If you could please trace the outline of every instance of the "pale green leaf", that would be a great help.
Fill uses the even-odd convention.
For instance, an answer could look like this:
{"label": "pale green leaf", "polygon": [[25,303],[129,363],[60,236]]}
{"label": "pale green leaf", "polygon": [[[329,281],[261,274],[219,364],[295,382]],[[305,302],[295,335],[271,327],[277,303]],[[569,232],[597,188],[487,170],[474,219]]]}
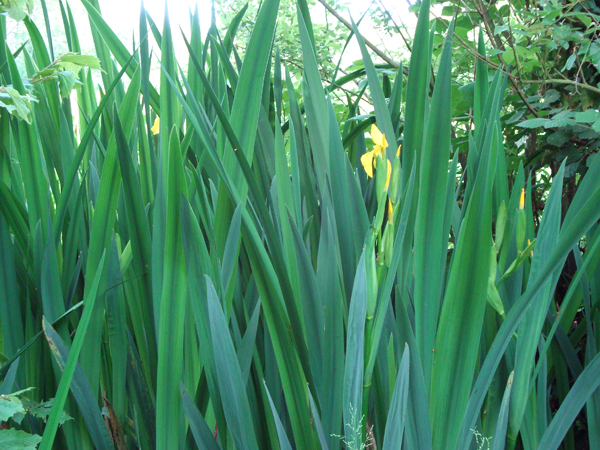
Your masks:
{"label": "pale green leaf", "polygon": [[0,431],[0,449],[23,450],[36,450],[37,446],[41,440],[40,436],[34,434],[32,435],[20,430],[10,429]]}
{"label": "pale green leaf", "polygon": [[71,71],[76,73],[83,68],[86,67],[97,70],[101,70],[100,60],[94,56],[90,55],[77,55],[73,53],[67,53],[61,57],[57,60],[56,64],[66,70]]}
{"label": "pale green leaf", "polygon": [[31,101],[37,101],[36,99],[27,95],[22,95],[14,88],[7,86],[0,86],[0,108],[4,108],[8,110],[9,113],[26,122],[31,124],[32,120],[31,113]]}
{"label": "pale green leaf", "polygon": [[0,13],[4,13],[14,20],[21,21],[28,15],[33,11],[33,0],[0,0]]}
{"label": "pale green leaf", "polygon": [[[50,414],[53,404],[53,399],[37,404],[27,410],[32,415],[46,422]],[[66,421],[74,419],[63,411],[59,417],[59,425],[63,425]]]}
{"label": "pale green leaf", "polygon": [[24,412],[23,406],[20,400],[13,397],[9,397],[3,396],[0,399],[0,422],[8,421],[12,417],[16,414]]}

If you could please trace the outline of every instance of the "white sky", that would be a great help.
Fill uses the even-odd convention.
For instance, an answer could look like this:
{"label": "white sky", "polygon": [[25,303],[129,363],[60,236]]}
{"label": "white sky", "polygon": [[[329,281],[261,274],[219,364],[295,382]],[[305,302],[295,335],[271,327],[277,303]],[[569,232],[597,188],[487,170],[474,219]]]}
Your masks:
{"label": "white sky", "polygon": [[[141,0],[99,0],[102,13],[105,19],[114,30],[118,30],[120,36],[130,36],[138,28]],[[204,34],[210,25],[210,0],[167,0],[169,15],[173,30],[177,30],[180,26],[185,32],[189,32],[189,11],[194,9],[197,3],[201,16],[201,28]],[[402,21],[412,30],[416,24],[416,19],[414,14],[408,12],[409,0],[375,0],[375,4],[383,3],[398,24]],[[144,0],[144,6],[157,25],[161,29],[164,18],[165,6],[165,0]],[[349,12],[356,21],[362,15],[367,7],[371,4],[371,0],[345,0],[349,11],[340,11],[347,20],[350,16]],[[361,34],[376,44],[385,46],[385,41],[375,33],[366,20],[360,26]],[[312,22],[317,23],[325,23],[327,11],[318,1],[310,10]],[[175,46],[184,45],[179,33],[174,31]],[[328,19],[330,23],[337,20],[333,16],[329,15]],[[118,11],[118,14],[111,14],[111,11]],[[412,4],[415,0],[410,0]]]}
{"label": "white sky", "polygon": [[[142,0],[98,0],[103,17],[130,51],[134,35],[136,43],[139,43],[139,17]],[[201,17],[201,28],[204,34],[210,26],[210,8],[211,0],[166,0],[171,24],[176,52],[182,60],[187,62],[187,52],[178,28],[182,28],[189,38],[190,9],[195,8],[197,2]],[[83,54],[92,54],[94,49],[86,11],[80,0],[67,0],[73,12]],[[414,0],[374,0],[374,4],[383,4],[391,13],[393,18],[398,25],[404,23],[408,28],[411,35],[416,25],[416,16],[408,11],[409,1],[414,4]],[[363,36],[385,51],[404,48],[404,44],[399,36],[390,40],[389,36],[380,36],[366,17],[359,28]],[[15,49],[25,41],[27,33],[23,24],[8,20],[8,42],[10,47]],[[347,20],[352,14],[353,20],[358,20],[373,0],[342,0],[347,6],[347,10],[339,11]],[[144,6],[158,27],[162,29],[164,18],[165,0],[143,0]],[[338,20],[328,13],[318,1],[310,9],[312,23],[325,23],[326,19],[332,24]],[[49,1],[48,5],[50,19],[54,28],[62,29],[62,21],[58,1]],[[344,56],[344,65],[360,58],[360,52],[355,38],[348,47]],[[43,15],[39,1],[36,0],[32,17],[39,27],[42,36],[46,37]],[[58,35],[54,37],[56,56],[66,52],[66,42],[57,42]],[[157,83],[160,76],[160,69],[152,70],[151,78]],[[374,62],[380,62],[376,56]]]}
{"label": "white sky", "polygon": [[[174,46],[177,54],[183,61],[187,60],[187,51],[179,30],[180,26],[189,39],[190,11],[198,4],[203,34],[209,29],[211,19],[210,0],[167,0],[170,21],[173,32]],[[138,41],[139,15],[142,0],[99,0],[100,7],[104,18],[111,27],[122,39],[129,48],[131,45],[131,37],[134,33]],[[409,4],[407,0],[374,0],[374,4],[384,4],[397,24],[403,23],[412,31],[416,25],[416,16],[408,11]],[[362,35],[387,53],[388,47],[395,49],[405,46],[399,36],[390,43],[389,37],[380,36],[373,28],[369,20],[366,17],[359,27]],[[145,8],[160,29],[163,25],[165,9],[165,0],[143,0]],[[351,13],[353,20],[358,20],[371,4],[371,0],[344,0],[349,9],[340,12],[348,21]],[[311,20],[315,23],[334,23],[338,20],[327,12],[323,6],[317,0],[315,5],[310,8]],[[353,38],[344,55],[344,65],[360,58],[360,51],[357,42]],[[159,82],[160,72],[157,67],[151,74],[152,82]],[[382,62],[375,56],[374,63]],[[118,10],[118,14],[110,13]],[[412,4],[416,0],[410,0]]]}
{"label": "white sky", "polygon": [[[139,15],[141,0],[99,0],[100,6],[106,20],[116,28],[121,30],[134,29],[137,25]],[[189,11],[194,9],[197,3],[200,12],[207,12],[201,16],[201,26],[203,30],[208,29],[210,22],[210,0],[167,0],[170,18],[172,23],[177,23],[183,27],[187,27],[189,20]],[[396,21],[400,16],[408,26],[414,21],[414,15],[408,12],[408,0],[382,0],[382,2],[393,15]],[[165,0],[144,0],[144,6],[157,24],[162,22],[164,18]],[[351,14],[356,20],[370,4],[370,0],[346,0]],[[325,8],[317,2],[315,6],[311,8],[311,17],[314,22],[325,23]],[[111,11],[118,11],[118,14],[110,14]],[[381,0],[376,0],[376,4]],[[347,13],[343,16],[348,17]]]}

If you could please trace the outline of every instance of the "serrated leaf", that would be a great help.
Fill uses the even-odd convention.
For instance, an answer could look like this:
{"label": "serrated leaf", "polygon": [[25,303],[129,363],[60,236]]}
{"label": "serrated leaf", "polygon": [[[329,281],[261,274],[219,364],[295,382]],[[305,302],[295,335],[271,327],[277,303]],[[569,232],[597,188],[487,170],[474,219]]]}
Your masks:
{"label": "serrated leaf", "polygon": [[592,109],[588,109],[587,111],[581,112],[575,114],[575,119],[577,122],[584,123],[591,123],[600,120],[600,113],[596,110]]}
{"label": "serrated leaf", "polygon": [[562,117],[558,118],[556,117],[548,121],[544,126],[546,128],[558,128],[563,127],[569,125],[574,125],[577,123],[576,120],[568,117]]}
{"label": "serrated leaf", "polygon": [[545,93],[544,98],[544,102],[547,103],[553,103],[560,99],[560,94],[557,90],[553,89],[550,89]]}
{"label": "serrated leaf", "polygon": [[453,16],[454,12],[454,6],[444,6],[442,10],[442,15],[450,17]]}
{"label": "serrated leaf", "polygon": [[61,98],[65,98],[69,96],[75,85],[79,83],[75,78],[75,76],[73,72],[66,70],[57,73],[59,87]]}
{"label": "serrated leaf", "polygon": [[8,110],[9,113],[30,124],[32,120],[31,113],[31,101],[37,101],[35,98],[28,96],[21,95],[16,89],[8,86],[0,86],[0,108],[4,108]]}
{"label": "serrated leaf", "polygon": [[571,136],[572,135],[568,132],[564,130],[560,130],[556,132],[551,134],[547,137],[547,143],[554,146],[559,147],[560,147],[570,140]]}
{"label": "serrated leaf", "polygon": [[[28,410],[30,414],[46,422],[50,414],[53,404],[54,399],[50,399],[50,400],[40,403],[33,407]],[[63,425],[66,421],[74,419],[63,411],[59,417],[59,425]]]}
{"label": "serrated leaf", "polygon": [[20,400],[13,397],[5,397],[3,396],[0,400],[0,422],[8,421],[12,417],[16,414],[24,412],[23,406]]}
{"label": "serrated leaf", "polygon": [[545,127],[550,121],[549,119],[541,118],[537,118],[533,119],[530,119],[520,123],[518,126],[524,128],[534,128]]}
{"label": "serrated leaf", "polygon": [[64,69],[71,71],[76,73],[83,68],[86,67],[97,70],[102,70],[99,59],[94,56],[90,55],[78,55],[71,53],[67,53],[58,59],[57,64]]}
{"label": "serrated leaf", "polygon": [[20,430],[10,429],[0,431],[0,449],[23,450],[36,450],[37,446],[41,442],[41,437],[34,434],[32,435]]}

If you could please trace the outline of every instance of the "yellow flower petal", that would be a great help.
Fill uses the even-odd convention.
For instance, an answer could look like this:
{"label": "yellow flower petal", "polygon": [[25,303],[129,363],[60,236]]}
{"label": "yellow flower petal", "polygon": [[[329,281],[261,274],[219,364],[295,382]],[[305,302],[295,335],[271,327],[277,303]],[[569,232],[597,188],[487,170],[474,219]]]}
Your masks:
{"label": "yellow flower petal", "polygon": [[156,118],[152,127],[151,126],[151,131],[153,135],[157,135],[159,133],[160,129],[160,119],[161,118],[157,117]]}
{"label": "yellow flower petal", "polygon": [[522,210],[524,209],[525,203],[525,189],[522,189],[519,204],[519,209]]}
{"label": "yellow flower petal", "polygon": [[402,145],[401,143],[398,147],[396,154],[397,157],[399,157],[401,152]]}
{"label": "yellow flower petal", "polygon": [[387,189],[389,185],[391,176],[392,168],[391,161],[390,163],[389,159],[386,159],[387,163],[387,176],[386,180],[385,189]]}
{"label": "yellow flower petal", "polygon": [[368,177],[372,178],[373,176],[373,172],[374,156],[373,152],[368,152],[363,155],[362,155],[360,160]]}
{"label": "yellow flower petal", "polygon": [[373,124],[371,128],[371,136],[373,141],[375,145],[381,147],[380,151],[385,149],[388,145],[384,134],[379,130],[375,124]]}
{"label": "yellow flower petal", "polygon": [[393,223],[393,206],[391,201],[392,200],[388,198],[388,221],[389,223]]}

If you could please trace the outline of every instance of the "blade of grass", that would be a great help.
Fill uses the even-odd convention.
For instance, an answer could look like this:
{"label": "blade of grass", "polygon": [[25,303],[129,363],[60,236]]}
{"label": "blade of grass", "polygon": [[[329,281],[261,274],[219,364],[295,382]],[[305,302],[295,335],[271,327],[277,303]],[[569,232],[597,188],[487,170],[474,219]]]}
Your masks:
{"label": "blade of grass", "polygon": [[281,450],[292,450],[292,447],[286,434],[286,432],[272,399],[270,392],[269,392],[265,383],[265,387],[273,416],[275,421],[279,443]]}
{"label": "blade of grass", "polygon": [[413,165],[417,164],[417,175],[420,171],[419,164],[423,137],[424,127],[427,121],[428,111],[428,75],[430,67],[429,42],[429,16],[430,0],[424,0],[420,6],[417,24],[410,61],[406,92],[406,103],[405,110],[410,112],[405,119],[404,139],[403,150],[401,154],[403,172],[405,172],[403,184],[403,188]]}
{"label": "blade of grass", "polygon": [[477,414],[483,403],[487,389],[493,377],[495,371],[518,325],[522,319],[526,310],[530,307],[534,296],[543,285],[547,277],[553,272],[562,267],[568,254],[581,237],[600,217],[600,212],[595,205],[600,201],[600,188],[598,184],[600,169],[600,160],[594,162],[581,182],[580,187],[570,206],[576,205],[571,214],[571,207],[567,215],[569,221],[565,220],[557,242],[550,256],[544,263],[537,277],[529,282],[527,289],[510,310],[498,332],[482,366],[473,388],[462,426],[458,448],[467,449],[472,437],[471,429],[475,425]]}
{"label": "blade of grass", "polygon": [[401,448],[404,430],[405,418],[407,406],[408,395],[410,360],[410,351],[407,343],[405,347],[396,378],[395,386],[391,402],[390,410],[384,436],[383,450],[391,450]]}
{"label": "blade of grass", "polygon": [[420,167],[418,197],[415,223],[414,242],[414,268],[415,278],[414,297],[415,319],[415,333],[424,368],[425,380],[429,386],[433,366],[436,331],[440,312],[445,274],[448,235],[443,232],[447,230],[447,224],[450,218],[439,213],[445,210],[451,126],[451,86],[452,42],[453,24],[450,24],[444,46],[431,103],[431,110],[427,124],[427,129],[421,154],[423,163]]}
{"label": "blade of grass", "polygon": [[[279,4],[279,0],[265,0],[261,6],[250,39],[246,48],[244,63],[241,70],[232,107],[230,120],[233,130],[240,140],[241,148],[249,161],[252,161],[262,94],[262,83],[265,77],[265,72],[270,56],[271,39],[274,33]],[[223,164],[232,176],[234,180],[239,179],[241,174],[232,151],[225,151]]]}
{"label": "blade of grass", "polygon": [[[344,427],[344,434],[347,445],[353,448],[361,448],[363,436],[361,432],[362,422],[362,413],[364,362],[364,336],[367,306],[367,276],[365,260],[368,256],[365,254],[370,245],[366,245],[357,269],[351,301],[348,322],[348,331],[346,341],[346,348],[353,350],[347,351],[344,367],[344,387],[343,391]],[[370,230],[371,236],[374,231]]]}
{"label": "blade of grass", "polygon": [[[127,75],[131,78],[138,66],[137,61],[130,62],[135,56],[135,54],[131,55],[119,38],[106,22],[100,13],[91,3],[86,0],[80,0],[86,9],[90,19],[106,43],[106,44],[115,57],[117,61],[122,67],[126,67]],[[149,84],[150,103],[154,111],[160,115],[160,101],[159,94],[153,86]],[[109,96],[107,88],[106,96]]]}
{"label": "blade of grass", "polygon": [[223,399],[224,410],[228,425],[237,447],[244,450],[258,449],[254,427],[245,386],[242,380],[242,374],[229,332],[227,323],[220,303],[211,280],[207,276],[206,281],[211,334],[220,391]]}
{"label": "blade of grass", "polygon": [[364,41],[355,23],[352,22],[353,29],[360,47],[362,58],[366,72],[378,126],[384,134],[389,145],[386,151],[387,157],[392,162],[396,154],[397,142],[393,127],[387,102],[382,88],[379,81],[379,77],[376,71]]}
{"label": "blade of grass", "polygon": [[[75,371],[77,362],[92,315],[96,299],[98,295],[98,289],[104,263],[104,253],[98,262],[98,270],[97,270],[90,288],[85,295],[84,300],[85,307],[67,360],[65,366],[54,401],[40,445],[39,450],[51,450],[55,439],[59,422]],[[44,320],[44,325],[47,326],[48,322]]]}
{"label": "blade of grass", "polygon": [[180,384],[183,371],[183,355],[184,323],[187,295],[187,276],[182,243],[181,220],[179,215],[181,200],[186,194],[185,178],[180,145],[175,126],[171,131],[168,153],[168,164],[166,184],[166,222],[164,252],[164,266],[158,332],[158,341],[156,425],[157,429],[157,450],[165,450],[178,447],[183,438],[181,434],[183,419],[180,391]]}
{"label": "blade of grass", "polygon": [[24,344],[23,318],[22,318],[18,292],[18,286],[15,272],[15,268],[13,244],[8,224],[1,212],[0,215],[0,247],[2,250],[0,253],[0,318],[2,329],[4,353],[11,358]]}
{"label": "blade of grass", "polygon": [[592,359],[570,390],[567,396],[547,429],[541,439],[538,448],[540,450],[554,450],[558,448],[562,442],[567,432],[572,425],[579,412],[589,398],[600,385],[600,377],[597,375],[600,370],[600,353]]}
{"label": "blade of grass", "polygon": [[[523,323],[527,325],[520,328],[517,343],[513,385],[512,390],[508,431],[509,447],[514,448],[525,410],[526,405],[529,400],[529,387],[531,371],[534,363],[539,337],[546,319],[547,311],[552,299],[559,273],[553,273],[546,284],[535,298],[536,308],[527,310]],[[536,249],[532,261],[529,278],[537,277],[537,272],[548,257],[557,241],[560,227],[562,187],[565,162],[563,162],[554,178],[544,209],[545,213],[541,221],[536,242]]]}
{"label": "blade of grass", "polygon": [[[95,447],[99,450],[108,450],[114,448],[100,410],[93,396],[89,383],[85,374],[78,363],[76,364],[70,386],[70,390],[78,403],[79,410],[82,415]],[[70,353],[69,349],[63,340],[50,324],[51,323],[44,317],[44,332],[52,354],[61,370],[63,371],[63,376]]]}
{"label": "blade of grass", "polygon": [[182,385],[181,390],[182,401],[184,409],[189,422],[192,433],[197,446],[200,449],[213,450],[220,450],[220,447],[217,443],[213,434],[188,393]]}
{"label": "blade of grass", "polygon": [[60,235],[68,205],[75,190],[73,187],[76,181],[80,165],[83,160],[87,150],[87,146],[93,136],[94,129],[106,107],[109,102],[110,95],[116,87],[132,61],[134,61],[132,56],[122,68],[109,87],[106,91],[100,103],[94,112],[94,114],[87,125],[86,131],[82,137],[74,157],[71,165],[68,170],[66,181],[62,189],[62,194],[57,205],[53,223],[54,237],[55,242],[58,246]]}

